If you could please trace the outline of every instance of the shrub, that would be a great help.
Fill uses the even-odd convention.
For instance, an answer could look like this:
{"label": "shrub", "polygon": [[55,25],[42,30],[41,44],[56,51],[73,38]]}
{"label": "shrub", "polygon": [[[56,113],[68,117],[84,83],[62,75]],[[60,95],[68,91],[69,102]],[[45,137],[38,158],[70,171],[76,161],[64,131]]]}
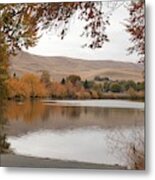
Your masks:
{"label": "shrub", "polygon": [[137,94],[135,90],[131,87],[130,87],[128,91],[129,96],[133,99],[137,98]]}
{"label": "shrub", "polygon": [[115,93],[119,92],[117,93],[121,92],[121,85],[120,84],[115,82],[116,83],[112,83],[110,86],[110,91]]}
{"label": "shrub", "polygon": [[63,78],[61,81],[61,83],[63,86],[66,82],[67,81]]}
{"label": "shrub", "polygon": [[127,91],[129,88],[129,83],[126,81],[120,81],[119,84],[121,85],[122,91]]}
{"label": "shrub", "polygon": [[91,96],[91,98],[96,99],[100,98],[99,97],[98,94],[95,90],[91,90],[90,92]]}
{"label": "shrub", "polygon": [[90,88],[89,83],[87,80],[88,79],[86,79],[83,84],[83,86],[85,89],[89,89]]}
{"label": "shrub", "polygon": [[136,84],[133,80],[130,80],[126,83],[128,83],[129,87],[133,88],[135,91],[137,89],[137,85]]}
{"label": "shrub", "polygon": [[97,81],[109,81],[111,80],[107,77],[105,77],[95,76],[94,80]]}
{"label": "shrub", "polygon": [[77,75],[71,75],[67,77],[67,81],[71,82],[73,85],[76,85],[77,82],[81,81],[81,77]]}
{"label": "shrub", "polygon": [[145,83],[143,82],[140,83],[139,81],[137,84],[137,91],[144,91],[145,89]]}
{"label": "shrub", "polygon": [[110,83],[109,82],[105,82],[103,87],[104,91],[104,92],[108,92],[110,89]]}

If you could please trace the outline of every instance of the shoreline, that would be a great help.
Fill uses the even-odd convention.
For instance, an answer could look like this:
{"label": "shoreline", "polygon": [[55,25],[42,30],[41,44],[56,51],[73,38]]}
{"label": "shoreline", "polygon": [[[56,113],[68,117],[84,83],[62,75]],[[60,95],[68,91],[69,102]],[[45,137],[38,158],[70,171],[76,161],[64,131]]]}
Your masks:
{"label": "shoreline", "polygon": [[62,160],[46,158],[42,158],[32,157],[20,155],[10,153],[8,154],[2,154],[0,155],[1,159],[1,167],[16,167],[39,168],[61,168],[80,169],[98,169],[109,170],[124,170],[127,168],[117,165],[113,165],[99,164],[83,162],[74,161]]}

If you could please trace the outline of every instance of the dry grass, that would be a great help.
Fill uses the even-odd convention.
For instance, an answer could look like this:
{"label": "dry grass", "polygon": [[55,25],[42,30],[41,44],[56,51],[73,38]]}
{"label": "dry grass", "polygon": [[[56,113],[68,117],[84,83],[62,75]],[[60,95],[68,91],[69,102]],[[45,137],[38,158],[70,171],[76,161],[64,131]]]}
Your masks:
{"label": "dry grass", "polygon": [[141,81],[143,80],[143,76],[142,74],[143,70],[143,66],[139,64],[127,63],[117,61],[92,61],[76,59],[73,59],[65,57],[45,57],[37,56],[23,52],[21,52],[15,57],[11,58],[10,62],[11,66],[10,65],[10,70],[12,73],[16,72],[16,74],[21,76],[22,75],[29,72],[31,73],[35,73],[39,75],[41,74],[41,71],[45,70],[50,72],[51,78],[52,80],[56,80],[60,81],[62,78],[72,74],[80,75],[82,79],[94,79],[94,77],[98,75],[101,76],[109,77],[110,79],[117,80],[128,80]]}

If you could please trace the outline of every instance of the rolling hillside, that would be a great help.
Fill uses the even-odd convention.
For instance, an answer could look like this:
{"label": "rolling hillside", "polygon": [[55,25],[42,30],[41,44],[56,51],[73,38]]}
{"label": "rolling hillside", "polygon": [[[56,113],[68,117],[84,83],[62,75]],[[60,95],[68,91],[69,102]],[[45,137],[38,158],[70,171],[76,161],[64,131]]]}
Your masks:
{"label": "rolling hillside", "polygon": [[20,76],[23,74],[28,72],[33,73],[39,74],[40,76],[41,72],[45,70],[49,72],[51,76],[51,80],[56,80],[60,81],[62,78],[72,74],[80,75],[82,79],[94,79],[95,76],[100,75],[98,76],[109,77],[110,79],[117,80],[127,80],[142,81],[143,77],[142,73],[144,69],[142,65],[138,64],[112,61],[90,61],[86,60],[74,59],[66,57],[44,57],[30,54],[26,52],[20,52],[17,56],[13,57],[11,57],[10,62],[10,73],[13,74],[14,72],[18,75],[16,76]]}

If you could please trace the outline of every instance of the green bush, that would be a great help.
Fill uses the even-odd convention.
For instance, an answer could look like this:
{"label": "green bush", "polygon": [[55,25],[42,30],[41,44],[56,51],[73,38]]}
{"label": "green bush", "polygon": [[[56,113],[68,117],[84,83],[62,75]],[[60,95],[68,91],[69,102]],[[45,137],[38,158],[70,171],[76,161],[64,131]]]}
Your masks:
{"label": "green bush", "polygon": [[86,89],[91,89],[93,87],[94,83],[93,81],[89,81],[86,79],[83,83],[83,87]]}
{"label": "green bush", "polygon": [[76,83],[81,81],[81,77],[77,75],[70,75],[67,77],[67,81],[72,83],[74,86]]}
{"label": "green bush", "polygon": [[119,85],[120,84],[123,92],[124,91],[128,91],[128,90],[130,86],[128,82],[126,81],[120,81]]}
{"label": "green bush", "polygon": [[115,82],[116,83],[112,83],[110,86],[110,91],[115,93],[119,92],[117,93],[121,92],[121,85],[120,84]]}
{"label": "green bush", "polygon": [[138,82],[137,85],[137,91],[141,91],[145,90],[145,83],[143,82]]}
{"label": "green bush", "polygon": [[134,88],[132,89],[137,90],[137,84],[132,80],[131,80],[127,81],[127,82],[130,88]]}

